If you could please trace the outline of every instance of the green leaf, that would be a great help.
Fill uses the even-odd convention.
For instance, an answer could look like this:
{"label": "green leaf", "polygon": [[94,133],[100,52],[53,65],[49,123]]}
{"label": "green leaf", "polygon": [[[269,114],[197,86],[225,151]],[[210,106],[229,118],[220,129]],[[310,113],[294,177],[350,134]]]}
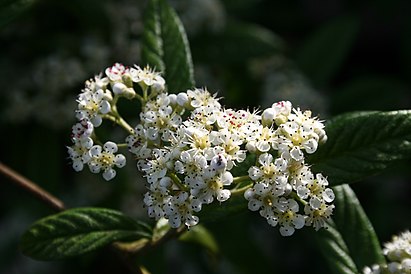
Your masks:
{"label": "green leaf", "polygon": [[195,226],[191,227],[189,231],[187,231],[179,237],[179,240],[190,243],[196,244],[200,246],[205,248],[213,254],[218,254],[219,250],[218,245],[213,235],[205,227],[200,224]]}
{"label": "green leaf", "polygon": [[21,249],[24,254],[35,259],[42,260],[57,260],[79,255],[95,250],[115,241],[126,240],[136,240],[145,237],[150,237],[150,232],[147,226],[124,215],[120,212],[109,209],[101,208],[75,208],[53,215],[44,218],[34,223],[23,235],[21,239]]}
{"label": "green leaf", "polygon": [[168,86],[169,92],[177,92],[191,88],[195,86],[191,54],[186,34],[183,26],[175,11],[169,5],[166,0],[150,0],[144,18],[144,28],[142,46],[142,58],[144,62],[156,68],[156,70],[162,71]]}
{"label": "green leaf", "polygon": [[193,54],[197,60],[210,63],[225,63],[229,64],[246,63],[249,59],[259,57],[266,57],[284,51],[284,41],[279,37],[269,30],[257,25],[234,22],[230,22],[222,31],[214,33],[205,33],[196,39],[192,40],[193,48]]}
{"label": "green leaf", "polygon": [[36,0],[1,0],[0,3],[0,27],[2,27],[7,24],[27,10],[35,1]]}
{"label": "green leaf", "polygon": [[201,211],[198,215],[200,219],[200,222],[214,222],[232,215],[240,213],[247,211],[248,203],[246,199],[244,198],[242,194],[237,193],[232,195],[227,201],[223,202],[215,202],[209,205],[205,205]]}
{"label": "green leaf", "polygon": [[365,266],[369,266],[373,264],[383,264],[385,260],[376,234],[368,218],[362,208],[355,194],[348,184],[334,187],[334,192],[336,196],[335,201],[335,210],[333,218],[335,223],[330,222],[330,228],[321,230],[318,236],[318,240],[321,246],[323,252],[334,273],[359,273]]}
{"label": "green leaf", "polygon": [[322,86],[328,83],[338,71],[352,46],[359,29],[359,23],[358,18],[350,16],[345,16],[334,20],[319,29],[309,37],[300,49],[296,57],[296,61],[299,66],[309,77],[313,81],[315,85]]}
{"label": "green leaf", "polygon": [[390,165],[395,163],[400,160],[411,158],[411,110],[403,110],[401,111],[379,112],[361,112],[349,113],[338,116],[328,121],[325,128],[328,138],[327,142],[319,147],[318,151],[308,158],[308,162],[313,164],[312,169],[315,172],[321,172],[328,177],[331,185],[336,185],[355,182],[382,171]]}

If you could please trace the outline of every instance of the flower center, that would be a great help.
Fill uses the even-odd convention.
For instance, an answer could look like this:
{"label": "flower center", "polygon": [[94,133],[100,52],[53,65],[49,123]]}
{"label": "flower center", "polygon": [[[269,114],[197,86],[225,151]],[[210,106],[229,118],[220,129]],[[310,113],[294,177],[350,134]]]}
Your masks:
{"label": "flower center", "polygon": [[105,153],[107,152],[102,152],[102,154],[100,158],[99,159],[100,162],[103,167],[109,167],[113,165],[114,161],[115,158],[113,154]]}

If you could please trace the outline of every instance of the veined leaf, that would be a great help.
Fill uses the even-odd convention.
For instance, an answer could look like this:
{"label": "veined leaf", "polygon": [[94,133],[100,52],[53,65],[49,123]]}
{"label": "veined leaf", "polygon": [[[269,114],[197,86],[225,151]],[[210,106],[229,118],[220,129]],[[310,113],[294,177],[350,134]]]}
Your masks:
{"label": "veined leaf", "polygon": [[142,47],[142,61],[154,67],[159,71],[162,71],[168,86],[169,92],[177,92],[194,87],[193,67],[190,49],[184,28],[180,20],[175,12],[169,5],[166,0],[150,0],[144,18],[144,27]]}
{"label": "veined leaf", "polygon": [[328,177],[331,185],[336,185],[358,181],[364,178],[375,174],[385,169],[391,164],[399,160],[407,159],[411,157],[411,110],[403,110],[401,111],[379,112],[359,112],[344,114],[336,117],[327,122],[325,129],[329,138],[326,143],[318,148],[320,149],[308,158],[308,162],[313,164],[312,170],[316,172],[321,172]]}
{"label": "veined leaf", "polygon": [[35,259],[42,260],[56,260],[79,255],[95,250],[115,241],[126,240],[136,240],[143,237],[151,237],[149,229],[145,224],[136,221],[124,215],[120,212],[114,210],[102,208],[75,208],[53,215],[44,218],[34,223],[23,235],[21,239],[21,248],[24,254]]}
{"label": "veined leaf", "polygon": [[322,250],[331,268],[336,273],[360,273],[365,266],[375,264],[383,264],[385,260],[376,234],[371,224],[361,206],[355,194],[348,184],[334,187],[334,192],[336,196],[335,201],[335,212],[333,218],[336,222],[330,222],[330,228],[319,231],[318,239]]}

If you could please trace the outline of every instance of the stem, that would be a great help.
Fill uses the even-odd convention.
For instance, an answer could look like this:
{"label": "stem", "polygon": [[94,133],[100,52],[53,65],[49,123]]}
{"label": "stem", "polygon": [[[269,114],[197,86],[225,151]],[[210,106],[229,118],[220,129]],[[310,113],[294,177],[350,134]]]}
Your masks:
{"label": "stem", "polygon": [[53,209],[57,211],[62,211],[66,209],[63,202],[37,185],[35,183],[24,177],[15,171],[0,162],[0,173],[4,174],[7,177],[13,182],[37,198],[45,203]]}
{"label": "stem", "polygon": [[134,129],[119,115],[117,114],[119,113],[115,113],[114,112],[115,116],[111,115],[104,115],[103,118],[107,119],[111,121],[112,121],[120,126],[131,134],[134,134]]}
{"label": "stem", "polygon": [[173,181],[180,189],[180,190],[187,191],[187,188],[181,181],[175,173],[169,173],[169,176]]}
{"label": "stem", "polygon": [[125,148],[129,146],[125,143],[121,143],[116,145],[118,146],[116,147],[121,148]]}
{"label": "stem", "polygon": [[236,184],[246,181],[250,180],[250,177],[247,175],[243,175],[245,176],[239,176],[234,178],[232,183],[235,184]]}
{"label": "stem", "polygon": [[232,196],[241,195],[248,189],[252,186],[252,183],[251,183],[249,184],[248,184],[245,186],[241,188],[231,190],[231,194]]}
{"label": "stem", "polygon": [[162,237],[157,240],[154,240],[142,239],[136,242],[130,243],[125,243],[119,242],[113,243],[113,246],[120,251],[131,254],[140,255],[145,252],[154,248],[173,238],[176,238],[186,231],[187,227],[186,226],[182,226],[179,228],[175,229],[171,229]]}

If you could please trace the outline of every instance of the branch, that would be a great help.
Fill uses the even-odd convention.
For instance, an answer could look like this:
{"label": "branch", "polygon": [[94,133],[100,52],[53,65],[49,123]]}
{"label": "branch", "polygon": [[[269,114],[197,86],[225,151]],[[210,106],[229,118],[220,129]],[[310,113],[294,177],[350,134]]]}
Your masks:
{"label": "branch", "polygon": [[65,208],[64,203],[37,185],[36,184],[0,162],[0,172],[10,179],[11,181],[19,186],[25,190],[38,199],[39,199],[45,203],[53,209],[57,211],[63,211]]}

